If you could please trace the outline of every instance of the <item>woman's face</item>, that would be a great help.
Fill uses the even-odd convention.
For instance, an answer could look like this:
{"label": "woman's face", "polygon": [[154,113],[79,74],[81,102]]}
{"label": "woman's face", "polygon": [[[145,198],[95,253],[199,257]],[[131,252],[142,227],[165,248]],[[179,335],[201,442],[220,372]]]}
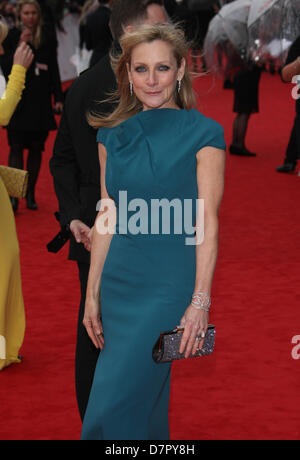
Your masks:
{"label": "woman's face", "polygon": [[184,76],[185,62],[184,58],[179,69],[171,46],[171,45],[161,40],[157,40],[147,43],[141,43],[134,48],[131,57],[131,63],[128,69],[129,80],[133,83],[133,89],[136,96],[142,103],[144,110],[159,108],[176,108],[175,97],[175,93],[177,85],[177,80],[181,80]]}
{"label": "woman's face", "polygon": [[32,29],[36,28],[37,25],[39,20],[39,14],[37,8],[33,5],[29,4],[25,4],[22,8],[20,14],[20,19],[24,27],[25,27],[32,30]]}

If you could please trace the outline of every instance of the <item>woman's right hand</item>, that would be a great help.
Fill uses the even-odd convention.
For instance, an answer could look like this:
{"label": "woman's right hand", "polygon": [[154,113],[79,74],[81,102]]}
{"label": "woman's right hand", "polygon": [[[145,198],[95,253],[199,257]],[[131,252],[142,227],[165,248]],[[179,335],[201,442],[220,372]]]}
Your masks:
{"label": "woman's right hand", "polygon": [[33,53],[31,49],[26,43],[22,42],[17,49],[14,55],[14,57],[13,64],[16,65],[17,64],[22,66],[26,68],[27,69],[29,68],[32,62],[34,57]]}
{"label": "woman's right hand", "polygon": [[31,42],[33,38],[33,36],[31,30],[30,30],[26,28],[22,31],[20,38],[20,42],[26,42],[24,43]]}
{"label": "woman's right hand", "polygon": [[85,305],[85,311],[84,315],[83,324],[85,327],[89,336],[96,348],[100,348],[102,350],[104,346],[104,338],[102,324],[100,318],[100,306],[99,301],[92,298],[87,297]]}

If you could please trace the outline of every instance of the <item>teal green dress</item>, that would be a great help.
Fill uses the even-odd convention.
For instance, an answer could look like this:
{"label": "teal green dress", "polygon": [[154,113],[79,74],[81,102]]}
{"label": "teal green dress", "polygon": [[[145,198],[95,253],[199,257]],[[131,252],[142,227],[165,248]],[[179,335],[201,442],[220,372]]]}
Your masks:
{"label": "teal green dress", "polygon": [[[174,328],[180,321],[190,302],[194,288],[196,271],[196,246],[190,243],[195,231],[184,222],[190,221],[195,226],[196,210],[196,200],[198,196],[196,152],[207,145],[225,150],[223,129],[217,122],[204,116],[194,109],[189,111],[164,108],[142,111],[114,128],[103,128],[98,131],[97,141],[105,145],[107,152],[106,175],[106,186],[109,196],[114,199],[117,209],[117,223],[102,272],[100,297],[105,345],[99,356],[89,401],[83,424],[81,440],[169,440],[168,412],[171,364],[156,364],[152,358],[152,348],[160,333]],[[176,204],[177,208],[171,206],[157,212],[158,200]],[[182,203],[182,213],[177,211]]]}

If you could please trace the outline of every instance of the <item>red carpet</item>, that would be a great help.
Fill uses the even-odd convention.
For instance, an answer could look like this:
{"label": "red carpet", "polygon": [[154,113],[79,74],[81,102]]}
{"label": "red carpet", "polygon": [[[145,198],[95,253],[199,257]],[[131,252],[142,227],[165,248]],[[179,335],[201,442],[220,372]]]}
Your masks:
{"label": "red carpet", "polygon": [[[299,286],[300,276],[299,254],[300,190],[300,178],[296,175],[280,175],[273,170],[282,162],[294,116],[294,102],[290,97],[290,85],[284,85],[277,76],[264,75],[262,80],[260,114],[251,117],[246,146],[258,154],[257,158],[243,158],[227,156],[226,187],[220,218],[220,241],[219,260],[214,280],[212,321],[217,325],[217,340],[215,353],[211,357],[174,363],[170,414],[171,438],[176,440],[217,439],[300,439],[299,406],[300,361],[292,360],[292,337],[300,334]],[[9,367],[0,374],[0,440],[72,440],[80,437],[80,421],[77,410],[74,388],[74,364],[75,336],[79,298],[79,286],[75,264],[67,261],[67,248],[57,255],[48,254],[45,246],[58,229],[53,214],[57,207],[48,165],[54,138],[52,134],[48,141],[37,191],[39,212],[29,212],[23,202],[16,218],[21,249],[22,274],[27,315],[27,328],[25,341],[21,353],[24,359],[22,364]],[[210,77],[203,77],[196,85],[200,94],[200,110],[219,121],[225,127],[226,139],[230,143],[233,117],[232,108],[233,91],[223,91],[220,82],[214,83]],[[7,163],[7,150],[4,130],[0,132],[0,163]]]}

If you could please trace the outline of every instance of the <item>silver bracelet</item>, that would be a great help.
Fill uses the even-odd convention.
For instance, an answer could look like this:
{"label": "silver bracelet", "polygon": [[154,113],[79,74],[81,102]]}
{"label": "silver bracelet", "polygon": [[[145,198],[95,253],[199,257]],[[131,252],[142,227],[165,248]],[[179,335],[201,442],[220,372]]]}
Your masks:
{"label": "silver bracelet", "polygon": [[206,308],[202,306],[196,306],[192,301],[191,304],[194,308],[198,310],[202,310],[208,313],[210,310],[209,308]]}
{"label": "silver bracelet", "polygon": [[192,296],[191,304],[197,309],[206,311],[207,312],[211,311],[210,310],[211,302],[211,297],[206,294],[206,293],[202,291],[197,291],[199,292],[195,292]]}

